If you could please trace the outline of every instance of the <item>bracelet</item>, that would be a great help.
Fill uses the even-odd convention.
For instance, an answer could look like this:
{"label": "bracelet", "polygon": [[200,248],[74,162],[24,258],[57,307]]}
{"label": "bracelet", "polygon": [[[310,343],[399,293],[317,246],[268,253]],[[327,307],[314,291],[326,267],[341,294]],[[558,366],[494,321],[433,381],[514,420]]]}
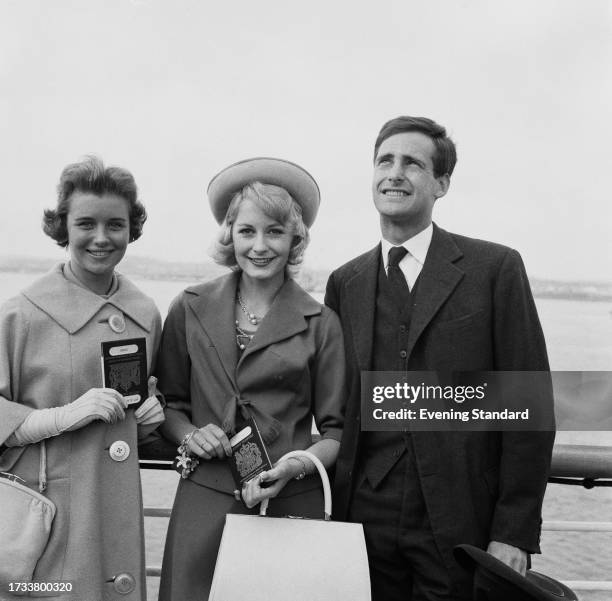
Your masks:
{"label": "bracelet", "polygon": [[180,470],[181,478],[186,479],[196,468],[199,464],[199,459],[190,452],[188,445],[189,442],[197,430],[196,428],[193,431],[184,436],[177,450],[178,455],[176,457],[176,466],[177,470]]}
{"label": "bracelet", "polygon": [[305,477],[307,473],[306,466],[305,462],[299,457],[290,457],[290,459],[293,459],[300,462],[302,469],[300,473],[293,479],[297,480],[301,480]]}

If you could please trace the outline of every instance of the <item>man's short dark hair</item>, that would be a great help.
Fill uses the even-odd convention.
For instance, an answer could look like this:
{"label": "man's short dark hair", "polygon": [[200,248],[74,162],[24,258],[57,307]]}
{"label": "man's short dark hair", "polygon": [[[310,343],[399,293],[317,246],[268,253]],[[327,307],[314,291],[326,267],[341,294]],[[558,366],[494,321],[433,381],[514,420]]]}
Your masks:
{"label": "man's short dark hair", "polygon": [[400,116],[385,123],[381,129],[376,140],[374,150],[374,159],[376,158],[379,148],[383,141],[392,136],[397,134],[416,131],[424,134],[431,138],[435,146],[435,152],[433,159],[434,176],[439,177],[446,174],[452,175],[457,159],[456,147],[453,141],[447,134],[445,128],[429,118],[422,117]]}

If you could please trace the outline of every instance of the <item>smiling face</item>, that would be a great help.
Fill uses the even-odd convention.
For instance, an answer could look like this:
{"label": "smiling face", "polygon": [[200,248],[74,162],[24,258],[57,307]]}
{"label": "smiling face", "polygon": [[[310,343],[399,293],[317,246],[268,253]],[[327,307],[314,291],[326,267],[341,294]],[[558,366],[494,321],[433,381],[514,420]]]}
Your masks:
{"label": "smiling face", "polygon": [[114,269],[123,257],[129,242],[129,207],[127,199],[111,194],[98,195],[88,192],[75,191],[69,199],[69,209],[66,219],[71,269],[80,281],[98,294],[107,292],[110,286]]}
{"label": "smiling face", "polygon": [[247,199],[241,203],[232,226],[232,239],[234,247],[236,262],[246,278],[278,284],[282,283],[294,236],[288,227],[268,216],[251,201]]}
{"label": "smiling face", "polygon": [[433,206],[436,200],[446,193],[449,183],[448,175],[434,176],[433,159],[435,147],[431,138],[421,132],[411,131],[391,136],[382,142],[375,159],[372,190],[374,203],[381,216],[380,220],[408,226],[415,235],[431,223]]}

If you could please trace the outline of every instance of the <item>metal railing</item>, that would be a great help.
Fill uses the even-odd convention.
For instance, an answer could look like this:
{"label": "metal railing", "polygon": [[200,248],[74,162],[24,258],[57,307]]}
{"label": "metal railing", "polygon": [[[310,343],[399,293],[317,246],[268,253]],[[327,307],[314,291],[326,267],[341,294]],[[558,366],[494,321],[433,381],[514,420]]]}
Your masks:
{"label": "metal railing", "polygon": [[[588,489],[601,486],[612,486],[612,447],[580,445],[554,445],[550,482],[568,485],[578,485]],[[543,531],[584,532],[612,532],[612,522],[600,521],[544,521],[542,527]],[[166,470],[173,469],[172,463],[168,458],[173,456],[175,449],[168,443],[161,441],[143,452],[146,459],[140,459],[140,469],[159,469]],[[564,584],[575,591],[612,591],[612,581],[593,581],[563,580]],[[171,512],[170,508],[144,507],[145,517],[157,517],[168,518]],[[147,566],[147,576],[159,577],[162,569],[158,566]]]}

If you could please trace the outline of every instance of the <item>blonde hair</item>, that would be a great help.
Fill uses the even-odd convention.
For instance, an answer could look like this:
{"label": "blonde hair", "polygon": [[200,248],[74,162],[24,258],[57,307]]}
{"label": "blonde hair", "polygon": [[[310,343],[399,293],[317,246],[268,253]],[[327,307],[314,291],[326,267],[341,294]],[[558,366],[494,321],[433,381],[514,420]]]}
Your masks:
{"label": "blonde hair", "polygon": [[211,251],[211,255],[214,261],[221,265],[238,269],[232,236],[232,229],[241,204],[248,199],[266,215],[289,229],[295,240],[290,251],[285,271],[288,276],[293,277],[297,272],[310,239],[309,232],[302,219],[302,210],[300,206],[284,188],[255,181],[248,184],[234,195],[228,207],[224,221]]}

